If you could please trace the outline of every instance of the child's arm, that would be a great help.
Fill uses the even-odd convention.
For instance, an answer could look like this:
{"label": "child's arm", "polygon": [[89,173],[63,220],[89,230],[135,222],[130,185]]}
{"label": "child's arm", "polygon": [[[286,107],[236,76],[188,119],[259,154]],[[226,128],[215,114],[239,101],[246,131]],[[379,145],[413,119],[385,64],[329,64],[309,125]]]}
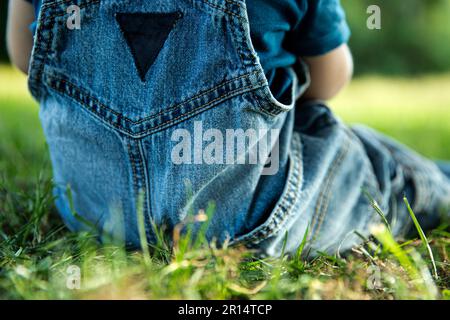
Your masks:
{"label": "child's arm", "polygon": [[311,85],[305,93],[304,97],[307,99],[329,100],[338,94],[343,87],[350,81],[353,73],[353,61],[351,53],[347,45],[343,44],[337,48],[323,55],[301,58],[310,66]]}
{"label": "child's arm", "polygon": [[293,30],[288,33],[285,42],[286,49],[294,54],[310,66],[311,84],[303,97],[307,99],[311,99],[328,100],[332,98],[348,83],[352,76],[353,70],[353,63],[350,51],[347,45],[351,33],[348,25],[346,21],[345,13],[341,5],[340,0],[304,0],[300,1],[296,1],[299,5],[299,10],[304,12],[294,26]]}
{"label": "child's arm", "polygon": [[7,34],[7,48],[11,62],[18,68],[25,73],[27,73],[33,44],[33,37],[31,32],[29,29],[29,25],[35,20],[33,6],[29,3],[23,0],[10,0],[8,13]]}

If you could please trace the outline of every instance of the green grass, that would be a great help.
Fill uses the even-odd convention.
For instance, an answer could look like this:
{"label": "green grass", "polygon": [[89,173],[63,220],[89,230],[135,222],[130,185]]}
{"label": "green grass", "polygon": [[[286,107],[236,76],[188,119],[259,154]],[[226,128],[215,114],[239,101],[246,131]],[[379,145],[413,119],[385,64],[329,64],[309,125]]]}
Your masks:
{"label": "green grass", "polygon": [[348,123],[363,123],[390,135],[415,149],[426,156],[433,158],[450,159],[450,89],[450,74],[444,75],[426,76],[413,79],[366,77],[358,79],[331,103],[333,107]]}
{"label": "green grass", "polygon": [[[0,68],[0,299],[55,299],[77,298],[84,299],[114,298],[135,299],[227,299],[231,298],[252,299],[450,299],[450,273],[448,256],[450,236],[445,226],[423,237],[400,244],[393,239],[385,226],[379,226],[372,231],[382,247],[369,240],[346,257],[322,255],[310,262],[300,259],[302,247],[294,258],[257,259],[248,251],[241,248],[216,248],[206,245],[202,237],[194,241],[185,237],[177,238],[177,244],[172,250],[161,240],[159,244],[143,252],[130,252],[106,239],[103,245],[96,243],[93,233],[71,234],[64,228],[53,206],[50,164],[38,118],[38,108],[26,91],[25,79],[7,67]],[[450,74],[413,80],[373,78],[358,79],[330,105],[348,122],[362,122],[392,135],[430,157],[450,159],[450,92],[444,89],[450,87]],[[81,290],[70,290],[67,286],[69,266],[78,266],[81,271]],[[435,261],[438,278],[433,278],[434,270],[432,260]]]}

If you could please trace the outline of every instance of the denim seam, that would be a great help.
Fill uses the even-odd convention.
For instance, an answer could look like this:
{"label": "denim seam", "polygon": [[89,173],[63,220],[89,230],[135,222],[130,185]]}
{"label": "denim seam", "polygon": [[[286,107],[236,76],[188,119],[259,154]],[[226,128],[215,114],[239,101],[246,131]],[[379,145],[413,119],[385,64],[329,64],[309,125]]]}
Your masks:
{"label": "denim seam", "polygon": [[[287,180],[284,194],[279,201],[267,220],[261,225],[254,230],[247,234],[239,237],[231,242],[230,245],[236,245],[243,244],[249,247],[255,246],[274,235],[278,232],[289,218],[294,214],[293,209],[297,203],[299,196],[298,187],[301,183],[302,169],[300,165],[301,161],[301,155],[300,150],[295,147],[291,149],[292,153],[290,157],[290,174]],[[292,142],[300,145],[299,137],[294,134]]]}
{"label": "denim seam", "polygon": [[[139,185],[138,185],[136,169],[130,144],[128,140],[124,140],[124,142],[127,148],[127,151],[131,168],[132,174],[133,194],[136,197],[139,193]],[[134,206],[136,207],[136,213],[137,215],[138,205],[137,198],[134,198],[135,202]]]}
{"label": "denim seam", "polygon": [[[147,239],[150,239],[150,225],[147,204],[146,198],[148,193],[146,189],[146,185],[144,184],[142,189],[140,185],[140,180],[138,170],[136,166],[138,165],[143,172],[143,167],[141,163],[141,153],[139,149],[137,150],[139,154],[139,159],[137,159],[134,150],[135,146],[132,146],[128,138],[126,142],[128,153],[132,169],[133,180],[135,204],[136,208],[136,214],[139,214],[138,209],[139,193],[140,195],[141,189],[144,193],[144,198],[145,196],[143,211],[144,209],[144,221]],[[136,140],[131,140],[132,142],[136,142]]]}
{"label": "denim seam", "polygon": [[[229,84],[241,79],[245,78],[249,78],[253,75],[259,73],[256,71],[244,74],[235,78],[225,81],[215,86],[210,89],[205,90],[191,97],[186,100],[180,102],[157,113],[143,118],[135,121],[123,116],[118,112],[110,108],[101,102],[90,94],[86,92],[86,94],[89,98],[97,103],[101,107],[114,114],[114,115],[122,117],[125,121],[132,123],[133,125],[140,124],[144,122],[158,117],[168,112],[176,109],[183,105],[187,104],[206,95],[215,91]],[[64,83],[71,86],[76,90],[81,91],[85,90],[80,87],[69,80],[62,78],[65,76],[56,74],[54,75],[49,75],[48,77]],[[53,87],[56,91],[62,91],[57,88]],[[256,84],[260,86],[260,83]]]}
{"label": "denim seam", "polygon": [[139,192],[139,187],[137,179],[137,175],[135,165],[135,161],[134,161],[132,153],[130,144],[127,139],[125,142],[130,160],[131,167],[132,171],[132,179],[133,187],[135,195],[137,195]]}
{"label": "denim seam", "polygon": [[[29,79],[30,87],[30,91],[34,94],[36,98],[40,98],[42,92],[42,86],[39,85],[42,81],[45,65],[47,64],[49,53],[51,52],[52,42],[54,38],[54,27],[56,23],[56,18],[66,15],[68,13],[64,12],[58,14],[54,14],[53,9],[59,5],[69,1],[60,1],[62,2],[46,3],[43,4],[40,11],[43,16],[39,18],[43,25],[37,33],[37,41],[35,41],[35,53],[33,59],[38,58],[37,64],[36,66],[37,70],[31,70]],[[86,0],[86,2],[79,5],[80,9],[87,7],[86,6],[100,3],[100,0]],[[43,34],[48,36],[44,38]]]}
{"label": "denim seam", "polygon": [[230,11],[226,8],[222,7],[212,3],[207,0],[202,0],[205,4],[210,6],[211,7],[216,9],[233,16],[239,19],[241,19],[243,18],[234,12]]}
{"label": "denim seam", "polygon": [[[61,1],[55,1],[51,3],[45,3],[41,6],[44,7],[55,7],[64,4],[72,3],[72,1],[70,0],[63,0]],[[86,6],[91,4],[95,4],[100,2],[103,0],[84,0],[82,4],[78,5],[79,7],[82,6]]]}
{"label": "denim seam", "polygon": [[[246,89],[251,87],[253,85],[249,85],[238,90],[233,91],[228,94],[221,97],[213,100],[208,103],[201,106],[191,111],[171,120],[156,126],[143,131],[136,134],[132,132],[105,119],[100,116],[91,110],[85,108],[84,104],[69,94],[68,96],[76,102],[82,105],[83,109],[84,109],[95,115],[98,119],[114,127],[119,130],[123,131],[133,137],[137,138],[144,134],[148,133],[150,131],[155,131],[148,134],[155,133],[161,131],[159,130],[157,131],[155,130],[165,126],[170,126],[178,123],[177,119],[178,120],[182,118],[190,118],[190,115],[195,114],[201,111],[205,111],[211,108],[207,108],[207,107],[222,99],[238,95],[240,90]],[[60,91],[56,88],[50,87],[64,95],[66,95]],[[125,118],[123,117],[119,114],[120,118]]]}
{"label": "denim seam", "polygon": [[[273,104],[267,99],[265,97],[261,97],[256,93],[258,92],[253,92],[253,95],[258,104],[262,112],[270,116],[275,117],[283,113],[284,112],[288,112],[291,110],[283,110],[279,108],[274,108]],[[260,99],[265,100],[263,101],[267,103],[262,104],[260,100]],[[260,88],[265,91],[267,87],[263,88]],[[266,92],[261,93],[266,96]]]}
{"label": "denim seam", "polygon": [[[52,39],[54,38],[53,33],[54,26],[56,22],[57,17],[65,16],[68,13],[64,12],[59,14],[55,14],[51,11],[48,12],[44,9],[52,9],[60,5],[65,3],[69,3],[69,0],[65,0],[52,3],[44,3],[41,8],[41,13],[45,13],[46,17],[42,21],[49,22],[44,24],[42,31],[49,31],[48,37],[43,42],[42,32],[36,34],[40,41],[37,41],[36,50],[40,50],[39,54],[36,55],[40,60],[37,66],[40,69],[35,71],[30,79],[30,83],[33,88],[33,92],[39,92],[38,85],[41,81],[42,77],[44,73],[44,68],[47,63],[48,57],[48,52],[50,52]],[[84,8],[90,5],[98,4],[102,2],[102,0],[85,0],[85,2],[79,5],[80,8]],[[229,82],[225,82],[212,89],[213,90],[219,87],[219,86],[227,84]],[[241,77],[234,78],[228,81],[231,82],[240,78]],[[207,0],[201,0],[207,4],[209,4]],[[224,11],[231,14],[236,15],[236,14],[228,11]],[[221,8],[211,4],[218,9],[222,9]],[[45,48],[40,44],[45,43]],[[240,76],[243,77],[248,76],[249,74]],[[259,71],[253,71],[254,74]],[[231,3],[233,2],[229,1]]]}
{"label": "denim seam", "polygon": [[[245,61],[244,54],[242,50],[242,47],[240,38],[236,29],[236,26],[232,25],[230,27],[232,34],[232,35],[236,41],[235,44],[236,48],[235,48],[239,56],[240,61],[242,65],[242,68],[245,68]],[[239,23],[238,24],[239,26]]]}
{"label": "denim seam", "polygon": [[329,177],[326,183],[324,192],[321,202],[320,210],[321,211],[317,212],[318,216],[317,225],[312,240],[314,241],[320,232],[322,226],[328,209],[331,196],[330,192],[332,184],[337,173],[337,169],[341,166],[342,162],[347,154],[349,149],[349,143],[345,143],[345,149],[339,156],[339,157],[329,173]]}
{"label": "denim seam", "polygon": [[[242,45],[240,48],[243,52],[244,53],[244,57],[246,56],[250,57],[251,62],[253,67],[257,67],[258,68],[258,61],[256,55],[257,53],[249,49],[253,46],[251,37],[249,36],[244,28],[244,24],[239,22],[238,27],[240,31],[240,36],[242,39]],[[245,20],[246,23],[250,28],[248,19],[241,18]],[[245,10],[246,13],[246,8],[239,6],[241,10],[241,12]],[[259,66],[262,70],[263,69],[261,64]],[[249,45],[252,44],[251,46]]]}
{"label": "denim seam", "polygon": [[[247,86],[246,86],[230,92],[205,104],[190,111],[171,120],[151,128],[143,132],[144,134],[149,131],[153,131],[162,127],[174,125],[186,119],[188,119],[192,116],[194,116],[199,113],[207,110],[214,106],[215,102],[224,101],[225,99],[234,97],[240,94],[245,92],[246,89],[251,89],[254,85],[252,84]],[[257,84],[260,85],[262,84]],[[154,133],[156,132],[151,132]]]}
{"label": "denim seam", "polygon": [[230,3],[228,4],[239,6],[237,7],[241,8],[243,7],[241,3],[235,1],[229,0],[225,0],[225,2]]}
{"label": "denim seam", "polygon": [[288,107],[281,106],[277,104],[276,98],[273,97],[270,87],[266,79],[260,80],[266,84],[252,94],[255,99],[263,101],[258,104],[263,112],[271,116],[276,116],[280,114],[289,112],[295,107],[296,95],[296,81],[294,78],[294,82],[292,85],[291,91],[291,95],[292,101],[290,105],[285,105],[281,103],[280,104]]}
{"label": "denim seam", "polygon": [[[373,188],[373,192],[377,193],[372,195],[373,199],[378,203],[382,210],[387,211],[386,209],[389,209],[389,204],[387,206],[384,206],[383,196],[380,190],[380,186],[378,182],[374,172],[371,170],[368,171],[369,179],[373,178],[366,183],[368,184],[363,184],[363,188],[367,186]],[[368,211],[367,209],[368,214],[364,218],[364,223],[360,223],[365,226],[369,226],[375,223],[379,223],[381,219],[379,215],[375,213],[375,211],[369,201],[367,199],[367,205]],[[350,139],[350,143],[352,141],[358,145],[364,151],[364,146],[359,138],[355,134],[352,130],[346,128],[345,131]],[[371,161],[366,160],[368,164]],[[370,183],[371,180],[374,183]]]}
{"label": "denim seam", "polygon": [[259,96],[255,93],[257,92],[252,92],[253,100],[255,101],[258,106],[260,111],[263,113],[272,117],[275,117],[279,114],[272,113],[263,106],[260,101]]}
{"label": "denim seam", "polygon": [[149,169],[147,163],[147,161],[145,161],[145,156],[143,150],[142,139],[137,140],[137,141],[139,149],[138,148],[140,159],[140,163],[143,173],[144,177],[145,191],[145,200],[146,204],[144,206],[146,213],[147,218],[146,221],[148,224],[146,230],[147,228],[147,238],[150,239],[149,234],[150,230],[149,226],[152,225],[148,222],[152,221],[152,215],[151,204],[150,200],[151,192],[149,178]]}
{"label": "denim seam", "polygon": [[[127,185],[127,189],[130,193],[130,196],[133,197],[136,193],[136,191],[134,179],[135,179],[134,175],[134,171],[133,164],[131,160],[129,152],[129,148],[127,138],[120,134],[118,131],[112,130],[112,132],[117,138],[119,142],[123,149],[123,153],[127,156],[126,165],[127,168],[125,172],[130,173],[131,170],[131,180],[129,180]],[[126,229],[125,231],[125,239],[127,239],[127,235],[128,231]],[[99,124],[102,125],[104,124]]]}
{"label": "denim seam", "polygon": [[[273,220],[267,224],[266,228],[262,230],[260,234],[255,234],[251,244],[256,245],[268,238],[279,231],[283,225],[293,213],[294,208],[300,195],[297,189],[300,184],[301,174],[301,168],[300,163],[301,163],[299,150],[293,148],[293,152],[291,160],[292,162],[293,174],[288,181],[290,189],[287,191],[285,196],[281,202],[278,210],[274,210]],[[297,136],[293,136],[293,142],[299,143]]]}
{"label": "denim seam", "polygon": [[[258,87],[264,85],[261,83],[248,85],[229,92],[200,106],[196,107],[192,110],[170,120],[149,128],[140,132],[135,133],[101,116],[96,112],[90,109],[88,109],[84,102],[56,87],[52,83],[48,83],[49,87],[59,93],[70,98],[80,105],[91,114],[103,122],[125,133],[134,138],[140,138],[147,135],[153,134],[162,130],[166,127],[171,126],[188,119],[197,114],[213,108],[215,103],[219,103],[242,93],[246,92],[246,89],[256,90]],[[94,98],[89,94],[80,91],[84,90],[79,88],[68,81],[61,79],[57,79],[57,81],[61,82],[70,87],[78,93],[81,93],[89,98],[90,101],[95,101],[100,108],[104,108],[105,106]],[[117,116],[119,120],[124,119],[127,119],[119,114]],[[107,111],[110,111],[109,107]]]}
{"label": "denim seam", "polygon": [[176,109],[181,105],[189,103],[203,96],[216,90],[221,87],[240,79],[251,76],[252,75],[257,73],[256,70],[255,72],[249,73],[242,75],[230,80],[228,80],[210,89],[203,91],[198,94],[197,94],[190,98],[175,105],[148,117],[141,119],[137,121],[133,121],[129,119],[126,120],[128,120],[134,124],[138,124],[157,117],[169,111]]}
{"label": "denim seam", "polygon": [[323,223],[325,215],[329,205],[329,201],[331,196],[330,192],[331,186],[334,181],[334,177],[336,176],[337,170],[341,165],[343,161],[349,150],[350,143],[347,134],[345,134],[345,144],[336,157],[331,167],[328,171],[326,176],[326,181],[323,185],[323,187],[316,204],[315,213],[312,224],[312,232],[310,238],[310,240],[314,241],[319,233]]}
{"label": "denim seam", "polygon": [[[33,58],[32,65],[30,71],[30,75],[29,82],[30,90],[38,99],[42,93],[42,87],[38,86],[41,81],[44,71],[44,67],[48,58],[48,54],[51,48],[51,42],[53,38],[53,29],[55,21],[55,17],[56,16],[52,15],[51,7],[50,5],[48,13],[45,9],[44,5],[41,9],[40,18],[42,26],[39,25],[36,33],[35,46],[34,51],[32,56]],[[32,68],[34,63],[36,63],[36,69]],[[36,57],[39,60],[35,61]]]}
{"label": "denim seam", "polygon": [[[251,70],[252,68],[261,69],[264,75],[264,71],[261,65],[258,65],[256,54],[250,48],[251,39],[244,28],[244,24],[249,24],[249,22],[246,18],[242,16],[242,11],[246,10],[243,6],[239,5],[240,12],[239,21],[233,23],[233,36],[236,42],[236,49],[241,59],[242,67],[247,70]],[[249,65],[246,58],[248,58],[251,62]]]}

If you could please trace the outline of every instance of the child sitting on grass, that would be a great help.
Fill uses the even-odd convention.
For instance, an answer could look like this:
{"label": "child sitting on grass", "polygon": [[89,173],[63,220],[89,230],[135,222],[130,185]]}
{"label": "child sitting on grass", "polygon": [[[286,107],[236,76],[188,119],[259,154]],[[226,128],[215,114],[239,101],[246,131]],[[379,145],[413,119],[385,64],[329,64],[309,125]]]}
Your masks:
{"label": "child sitting on grass", "polygon": [[[203,229],[206,211],[208,217],[206,239],[220,243],[242,244],[269,255],[296,251],[305,235],[310,253],[349,249],[370,234],[370,226],[382,222],[372,204],[373,199],[384,212],[395,236],[406,236],[414,229],[403,201],[404,194],[409,199],[423,227],[427,229],[437,226],[442,216],[448,219],[450,200],[449,171],[375,131],[362,126],[350,128],[341,122],[325,104],[349,82],[352,74],[352,59],[347,43],[350,33],[339,0],[139,0],[128,2],[117,0],[26,1],[10,0],[8,45],[12,62],[29,75],[29,88],[40,104],[40,116],[49,147],[54,173],[56,204],[68,227],[75,231],[92,227],[136,247],[142,245],[140,235],[144,230],[148,243],[156,242],[156,228],[163,228],[169,235],[179,225],[191,225],[193,238]],[[227,146],[226,161],[222,161],[224,138]]]}

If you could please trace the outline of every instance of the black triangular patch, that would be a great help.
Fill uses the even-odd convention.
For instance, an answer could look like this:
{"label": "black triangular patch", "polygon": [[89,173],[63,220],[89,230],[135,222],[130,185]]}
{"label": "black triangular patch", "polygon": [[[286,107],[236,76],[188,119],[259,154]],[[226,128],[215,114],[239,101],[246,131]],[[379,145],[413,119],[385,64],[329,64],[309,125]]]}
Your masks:
{"label": "black triangular patch", "polygon": [[116,18],[133,56],[137,70],[142,81],[145,81],[145,77],[149,69],[156,59],[166,40],[169,34],[175,25],[176,21],[182,16],[181,12],[173,12],[169,13],[117,13]]}

